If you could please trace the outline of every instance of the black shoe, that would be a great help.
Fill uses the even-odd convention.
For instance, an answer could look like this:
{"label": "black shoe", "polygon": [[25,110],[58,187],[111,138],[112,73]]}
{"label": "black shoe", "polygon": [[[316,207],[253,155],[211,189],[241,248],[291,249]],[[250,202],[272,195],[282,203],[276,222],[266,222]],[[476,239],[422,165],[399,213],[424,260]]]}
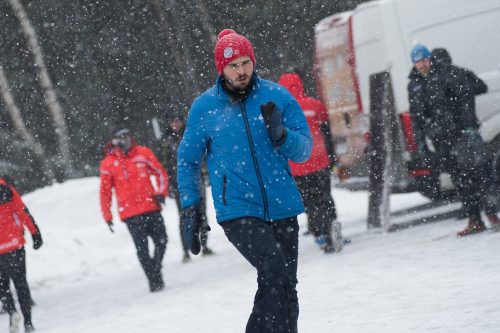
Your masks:
{"label": "black shoe", "polygon": [[188,253],[184,253],[182,260],[182,263],[187,263],[191,261],[190,255]]}
{"label": "black shoe", "polygon": [[156,282],[152,284],[150,284],[150,292],[152,292],[152,293],[160,291],[164,289],[164,285],[163,281],[161,282]]}
{"label": "black shoe", "polygon": [[161,272],[158,273],[158,274],[153,277],[151,277],[149,281],[150,291],[153,292],[161,291],[164,287],[165,286]]}
{"label": "black shoe", "polygon": [[32,332],[36,331],[35,330],[35,329],[32,323],[25,323],[25,333]]}
{"label": "black shoe", "polygon": [[159,280],[157,281],[156,288],[153,292],[160,291],[164,289],[165,285],[162,277],[159,277]]}
{"label": "black shoe", "polygon": [[333,244],[329,244],[323,247],[323,249],[324,253],[327,254],[335,253],[336,251],[336,250]]}
{"label": "black shoe", "polygon": [[206,256],[215,254],[210,248],[206,247],[204,249],[203,247],[202,254],[204,256]]}

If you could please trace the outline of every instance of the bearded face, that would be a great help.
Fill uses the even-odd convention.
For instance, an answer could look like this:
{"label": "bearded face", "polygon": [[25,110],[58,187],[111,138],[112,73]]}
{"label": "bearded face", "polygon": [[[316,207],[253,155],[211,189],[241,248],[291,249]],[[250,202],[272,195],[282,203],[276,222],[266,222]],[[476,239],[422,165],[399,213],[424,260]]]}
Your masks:
{"label": "bearded face", "polygon": [[250,83],[252,76],[254,67],[251,59],[247,56],[243,56],[235,59],[228,64],[223,70],[223,76],[227,84],[231,90],[238,91],[245,91]]}

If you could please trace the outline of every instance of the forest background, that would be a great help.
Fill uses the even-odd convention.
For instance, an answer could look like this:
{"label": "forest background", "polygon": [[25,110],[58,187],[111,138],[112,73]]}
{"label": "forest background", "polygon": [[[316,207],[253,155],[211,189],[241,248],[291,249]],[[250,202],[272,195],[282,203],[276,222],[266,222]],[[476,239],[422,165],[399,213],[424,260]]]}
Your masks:
{"label": "forest background", "polygon": [[171,117],[185,117],[194,98],[214,83],[217,75],[213,64],[213,52],[218,32],[225,28],[231,28],[248,37],[254,45],[258,74],[274,81],[285,71],[295,67],[305,74],[305,83],[309,93],[314,95],[313,56],[314,27],[323,17],[355,8],[362,0],[255,1],[155,0],[1,0],[0,7],[0,176],[9,177],[22,192],[69,179],[97,175],[99,162],[103,156],[103,148],[113,128],[124,125],[133,131],[139,143],[158,149],[158,140],[154,130],[155,121],[160,131]]}

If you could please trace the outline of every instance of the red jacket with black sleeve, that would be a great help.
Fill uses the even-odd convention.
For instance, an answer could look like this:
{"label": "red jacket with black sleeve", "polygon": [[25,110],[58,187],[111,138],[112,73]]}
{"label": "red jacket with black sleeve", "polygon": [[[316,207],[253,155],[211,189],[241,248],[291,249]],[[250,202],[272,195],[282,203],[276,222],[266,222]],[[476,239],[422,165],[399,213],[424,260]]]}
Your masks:
{"label": "red jacket with black sleeve", "polygon": [[25,243],[24,234],[24,227],[27,227],[29,231],[32,235],[38,232],[38,228],[29,213],[20,196],[14,188],[7,183],[4,179],[0,178],[0,255],[17,250],[23,247]]}
{"label": "red jacket with black sleeve", "polygon": [[313,140],[313,149],[309,159],[302,163],[289,162],[293,176],[300,176],[305,175],[325,169],[329,167],[330,161],[324,135],[321,129],[321,125],[328,122],[328,114],[326,109],[322,102],[314,98],[305,95],[302,81],[299,75],[294,73],[286,73],[281,76],[278,83],[286,88],[295,98],[304,112]]}
{"label": "red jacket with black sleeve", "polygon": [[[103,217],[105,221],[112,221],[111,202],[112,204],[112,190],[114,189],[117,200],[118,212],[122,221],[130,217],[143,214],[148,212],[161,211],[161,206],[155,199],[156,194],[165,197],[168,195],[168,178],[167,173],[152,151],[148,148],[134,144],[127,154],[118,148],[109,145],[107,148],[106,156],[100,165],[100,202]],[[155,187],[152,186],[151,175],[155,178]]]}

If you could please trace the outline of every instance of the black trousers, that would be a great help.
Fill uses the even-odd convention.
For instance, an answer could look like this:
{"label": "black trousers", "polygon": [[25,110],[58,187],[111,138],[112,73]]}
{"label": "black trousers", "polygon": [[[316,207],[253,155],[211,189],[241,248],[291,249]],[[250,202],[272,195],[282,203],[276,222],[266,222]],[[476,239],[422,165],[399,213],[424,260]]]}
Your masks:
{"label": "black trousers", "polygon": [[[481,221],[481,211],[484,210],[488,216],[497,212],[496,203],[496,199],[493,187],[494,182],[493,171],[491,165],[491,161],[487,161],[474,169],[465,168],[461,168],[452,152],[460,148],[455,147],[455,141],[451,140],[443,140],[434,143],[440,157],[440,169],[449,173],[454,184],[458,190],[466,216],[473,220],[477,221]],[[470,156],[471,159],[477,158],[474,156]],[[464,153],[459,150],[458,153]]]}
{"label": "black trousers", "polygon": [[486,215],[497,214],[496,201],[493,188],[494,181],[491,169],[488,164],[473,170],[463,170],[460,174],[461,183],[459,189],[465,212],[468,217],[477,221],[481,221],[481,209],[485,211]]}
{"label": "black trousers", "polygon": [[22,314],[23,314],[25,324],[27,323],[31,323],[31,296],[26,277],[26,270],[25,251],[23,247],[21,249],[4,254],[0,254],[0,298],[6,309],[9,314],[16,312],[16,308],[12,294],[10,290],[10,280],[12,280],[16,289],[17,294]]}
{"label": "black trousers", "polygon": [[255,295],[253,309],[246,327],[246,333],[258,333],[297,332],[297,321],[299,313],[299,308],[296,287],[297,283],[298,233],[299,228],[296,217],[268,222],[252,217],[246,217],[222,222],[221,224],[228,239],[245,258],[257,271],[258,290]]}
{"label": "black trousers", "polygon": [[295,180],[302,197],[308,219],[308,228],[315,237],[322,236],[330,237],[331,233],[332,221],[336,220],[337,217],[335,204],[331,192],[331,186],[330,169],[324,169],[310,174],[294,177]]}
{"label": "black trousers", "polygon": [[[161,274],[162,262],[166,249],[168,239],[163,218],[160,212],[150,212],[144,214],[131,217],[124,221],[126,224],[134,242],[136,248],[139,261],[149,281],[154,280]],[[153,257],[150,256],[149,249],[148,238],[152,239],[154,246],[154,252]]]}

